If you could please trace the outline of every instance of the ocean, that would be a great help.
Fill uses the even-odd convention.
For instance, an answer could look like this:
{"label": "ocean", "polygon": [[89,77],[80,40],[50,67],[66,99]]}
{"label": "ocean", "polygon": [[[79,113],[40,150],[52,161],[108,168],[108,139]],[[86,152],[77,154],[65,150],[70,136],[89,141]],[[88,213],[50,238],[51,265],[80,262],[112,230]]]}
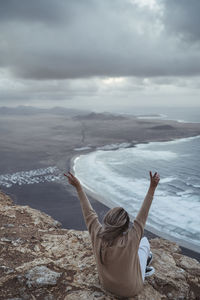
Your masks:
{"label": "ocean", "polygon": [[[147,227],[154,232],[180,242],[183,246],[190,244],[192,249],[200,250],[200,178],[199,174],[200,164],[200,136],[165,142],[153,142],[146,144],[139,144],[131,148],[123,148],[116,150],[98,150],[85,155],[81,155],[76,158],[74,164],[74,171],[85,187],[91,192],[99,196],[101,201],[111,208],[115,206],[123,206],[129,213],[133,219],[136,215],[141,205],[149,186],[149,169],[153,172],[159,172],[161,179],[158,188],[157,188],[147,221]],[[173,109],[173,114],[163,114],[159,109],[154,117],[148,112],[149,118],[155,118],[179,120],[179,122],[196,122],[200,121],[200,112],[195,110],[183,111],[178,110],[177,118]],[[141,119],[140,113],[138,110],[138,115]]]}
{"label": "ocean", "polygon": [[[128,144],[121,144],[117,150],[112,150],[112,147],[108,146],[86,154],[77,156],[74,162],[75,173],[87,189],[94,194],[105,204],[109,207],[122,206],[128,211],[133,219],[136,215],[141,205],[147,191],[149,182],[149,170],[160,172],[161,179],[155,194],[154,199],[147,222],[147,229],[173,240],[180,240],[180,244],[188,246],[194,250],[200,252],[200,179],[199,175],[200,163],[200,137],[192,137],[168,142],[154,142],[136,145],[135,147],[127,148]],[[61,222],[65,228],[72,226],[76,229],[81,229],[84,221],[77,223],[80,213],[80,205],[75,194],[71,197],[70,204],[72,211],[67,211],[68,203],[66,197],[66,191],[69,187],[61,171],[55,164],[43,167],[33,159],[33,152],[27,162],[23,159],[24,165],[12,171],[16,163],[13,152],[13,160],[5,163],[10,165],[10,172],[5,172],[1,167],[0,182],[0,188],[11,195],[17,204],[26,205],[42,210]],[[136,115],[140,118],[154,118],[178,120],[180,122],[200,122],[200,110],[192,108],[180,109],[146,108],[135,108],[118,112]]]}

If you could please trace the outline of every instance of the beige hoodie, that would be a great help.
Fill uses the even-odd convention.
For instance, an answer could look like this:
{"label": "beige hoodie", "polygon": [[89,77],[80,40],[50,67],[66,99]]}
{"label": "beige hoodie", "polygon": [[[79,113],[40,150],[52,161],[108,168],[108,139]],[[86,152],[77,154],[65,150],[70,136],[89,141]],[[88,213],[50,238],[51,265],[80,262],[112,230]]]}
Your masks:
{"label": "beige hoodie", "polygon": [[139,293],[143,289],[143,284],[138,253],[139,244],[142,237],[145,224],[148,213],[153,197],[153,192],[149,191],[146,196],[142,206],[136,218],[132,227],[124,234],[115,239],[114,244],[110,247],[106,247],[103,254],[104,260],[104,264],[101,263],[100,258],[100,251],[102,243],[102,239],[98,237],[98,233],[102,230],[102,225],[99,223],[97,214],[93,209],[86,195],[81,188],[78,193],[86,225],[90,234],[99,276],[100,281],[103,287],[108,291],[118,296],[127,297],[132,297]]}

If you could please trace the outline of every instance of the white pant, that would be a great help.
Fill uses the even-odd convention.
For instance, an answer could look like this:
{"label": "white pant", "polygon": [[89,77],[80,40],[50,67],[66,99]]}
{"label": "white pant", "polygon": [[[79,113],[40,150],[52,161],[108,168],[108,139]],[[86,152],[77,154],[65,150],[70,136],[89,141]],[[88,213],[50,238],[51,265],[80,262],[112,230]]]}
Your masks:
{"label": "white pant", "polygon": [[145,274],[145,273],[147,262],[148,257],[150,253],[150,245],[148,239],[145,237],[143,237],[140,242],[139,246],[138,253],[140,263],[141,271],[143,280],[144,282]]}

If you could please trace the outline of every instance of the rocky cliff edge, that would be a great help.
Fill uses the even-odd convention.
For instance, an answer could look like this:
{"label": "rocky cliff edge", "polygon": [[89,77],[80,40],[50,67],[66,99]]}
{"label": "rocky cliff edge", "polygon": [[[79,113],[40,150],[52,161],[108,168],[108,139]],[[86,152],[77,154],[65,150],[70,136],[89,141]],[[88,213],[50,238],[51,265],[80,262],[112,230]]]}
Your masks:
{"label": "rocky cliff edge", "polygon": [[[13,300],[31,299],[52,300],[74,300],[78,299],[95,300],[113,300],[118,298],[104,291],[99,284],[97,271],[93,255],[89,236],[86,231],[79,231],[62,229],[59,223],[47,215],[39,211],[26,206],[22,206],[14,205],[11,199],[0,191],[0,299]],[[171,299],[176,300],[191,299],[200,299],[200,265],[197,260],[182,255],[178,245],[163,239],[155,238],[150,241],[152,251],[154,256],[153,265],[156,271],[154,275],[146,280],[143,290],[139,296],[130,299],[137,300],[158,300]]]}

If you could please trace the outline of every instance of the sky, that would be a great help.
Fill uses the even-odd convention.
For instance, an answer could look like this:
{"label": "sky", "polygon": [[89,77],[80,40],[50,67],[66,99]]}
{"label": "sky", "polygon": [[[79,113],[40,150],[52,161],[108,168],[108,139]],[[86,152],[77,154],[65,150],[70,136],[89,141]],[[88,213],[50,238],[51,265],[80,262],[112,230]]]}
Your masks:
{"label": "sky", "polygon": [[115,107],[121,108],[132,106],[200,106],[200,0],[71,0],[0,0],[0,106],[14,106],[23,105],[45,107],[63,106],[82,109],[105,110]]}

